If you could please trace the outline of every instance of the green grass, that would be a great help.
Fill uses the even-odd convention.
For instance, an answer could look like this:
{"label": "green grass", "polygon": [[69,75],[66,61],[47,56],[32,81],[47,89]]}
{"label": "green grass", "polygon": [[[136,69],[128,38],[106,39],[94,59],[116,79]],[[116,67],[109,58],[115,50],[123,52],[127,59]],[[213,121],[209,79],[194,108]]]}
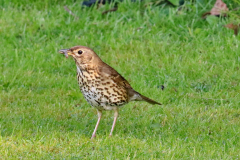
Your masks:
{"label": "green grass", "polygon": [[[240,83],[240,75],[239,36],[234,36],[232,31],[221,26],[229,22],[229,19],[217,19],[216,23],[210,23],[200,18],[202,13],[211,9],[215,1],[208,2],[206,6],[194,5],[178,13],[176,8],[151,7],[145,8],[140,3],[131,3],[127,1],[120,4],[117,12],[102,16],[101,12],[111,7],[107,5],[99,9],[81,9],[80,2],[61,2],[39,1],[33,2],[1,1],[0,20],[1,53],[0,58],[0,159],[235,159],[239,158],[240,148],[239,138],[240,126]],[[87,104],[79,90],[76,78],[76,67],[72,58],[66,59],[56,51],[60,49],[71,47],[76,45],[82,45],[92,47],[103,60],[114,68],[126,78],[137,91],[164,104],[160,106],[155,106],[142,102],[132,102],[121,109],[119,118],[112,138],[108,138],[113,120],[113,112],[104,112],[95,140],[89,140],[97,120],[96,110]],[[76,19],[63,9],[65,4],[80,18]],[[161,85],[165,85],[165,89],[161,91]]]}

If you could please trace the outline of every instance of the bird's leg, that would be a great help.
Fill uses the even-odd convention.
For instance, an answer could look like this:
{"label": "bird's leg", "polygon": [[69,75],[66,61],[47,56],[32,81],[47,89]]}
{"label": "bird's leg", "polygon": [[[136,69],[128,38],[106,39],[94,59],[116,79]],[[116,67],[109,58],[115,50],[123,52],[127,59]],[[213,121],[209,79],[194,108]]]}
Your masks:
{"label": "bird's leg", "polygon": [[110,136],[112,136],[112,133],[114,129],[117,119],[118,115],[118,109],[113,110],[115,111],[114,114],[114,119],[113,123],[109,137]]}
{"label": "bird's leg", "polygon": [[97,109],[98,116],[98,120],[93,133],[91,139],[95,138],[96,136],[96,132],[102,116],[102,111],[98,110]]}

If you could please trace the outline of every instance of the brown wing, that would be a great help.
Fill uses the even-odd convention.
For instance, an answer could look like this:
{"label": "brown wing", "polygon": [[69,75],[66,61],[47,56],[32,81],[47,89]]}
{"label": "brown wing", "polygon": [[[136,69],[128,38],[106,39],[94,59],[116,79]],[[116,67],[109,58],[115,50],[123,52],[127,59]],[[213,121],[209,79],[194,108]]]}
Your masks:
{"label": "brown wing", "polygon": [[125,88],[126,89],[132,89],[132,88],[128,81],[123,77],[114,69],[110,66],[103,62],[103,64],[101,65],[99,65],[98,69],[99,71],[102,75],[107,77],[113,80],[117,85]]}
{"label": "brown wing", "polygon": [[104,61],[102,65],[99,65],[98,69],[102,76],[106,76],[106,77],[111,79],[119,86],[125,89],[128,95],[128,99],[129,101],[133,100],[138,101],[145,101],[151,104],[156,104],[161,105],[161,103],[159,103],[149,98],[142,95],[134,90],[125,78],[120,75],[117,71],[105,63],[104,64]]}

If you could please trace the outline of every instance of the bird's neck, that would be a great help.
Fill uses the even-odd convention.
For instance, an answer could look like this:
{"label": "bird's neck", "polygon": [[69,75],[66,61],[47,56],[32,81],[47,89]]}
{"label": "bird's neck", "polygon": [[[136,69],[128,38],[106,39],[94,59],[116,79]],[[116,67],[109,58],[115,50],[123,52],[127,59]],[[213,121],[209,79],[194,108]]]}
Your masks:
{"label": "bird's neck", "polygon": [[75,61],[76,63],[77,68],[81,70],[82,71],[92,70],[93,69],[93,65],[89,64],[80,64],[79,62]]}
{"label": "bird's neck", "polygon": [[88,75],[89,76],[95,73],[95,71],[94,67],[86,64],[82,65],[76,65],[77,67],[77,73],[81,75],[82,76],[87,76]]}

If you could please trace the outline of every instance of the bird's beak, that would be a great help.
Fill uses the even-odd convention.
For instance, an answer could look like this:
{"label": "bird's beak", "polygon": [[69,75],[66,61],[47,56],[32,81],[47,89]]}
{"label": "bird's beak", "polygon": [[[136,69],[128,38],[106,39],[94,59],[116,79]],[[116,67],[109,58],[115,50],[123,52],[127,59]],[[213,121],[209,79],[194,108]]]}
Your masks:
{"label": "bird's beak", "polygon": [[62,49],[58,51],[59,53],[64,54],[67,59],[69,54],[70,55],[71,55],[71,51],[68,49]]}

